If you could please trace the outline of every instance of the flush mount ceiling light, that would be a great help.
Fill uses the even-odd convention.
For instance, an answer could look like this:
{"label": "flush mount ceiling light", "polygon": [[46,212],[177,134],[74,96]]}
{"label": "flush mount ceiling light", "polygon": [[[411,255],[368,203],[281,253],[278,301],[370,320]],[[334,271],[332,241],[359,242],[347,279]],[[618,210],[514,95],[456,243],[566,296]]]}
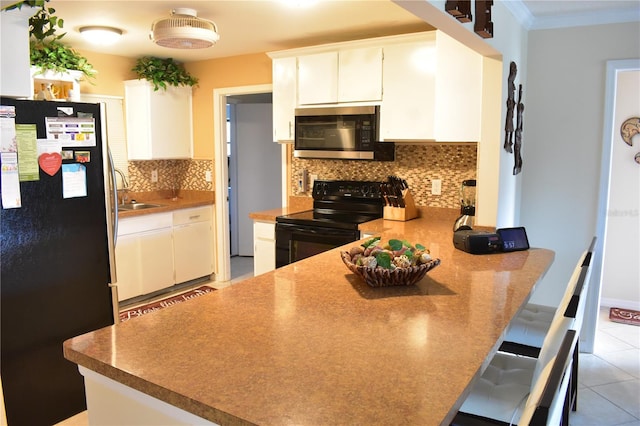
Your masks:
{"label": "flush mount ceiling light", "polygon": [[102,45],[109,45],[113,44],[118,41],[122,34],[122,30],[113,27],[103,26],[86,26],[80,28],[79,31],[84,38],[88,41],[93,44]]}
{"label": "flush mount ceiling light", "polygon": [[213,45],[218,41],[220,37],[215,23],[206,19],[198,18],[196,10],[187,8],[176,8],[171,11],[171,16],[167,18],[162,18],[153,22],[149,36],[151,40],[160,46],[179,49],[192,49],[207,48]]}

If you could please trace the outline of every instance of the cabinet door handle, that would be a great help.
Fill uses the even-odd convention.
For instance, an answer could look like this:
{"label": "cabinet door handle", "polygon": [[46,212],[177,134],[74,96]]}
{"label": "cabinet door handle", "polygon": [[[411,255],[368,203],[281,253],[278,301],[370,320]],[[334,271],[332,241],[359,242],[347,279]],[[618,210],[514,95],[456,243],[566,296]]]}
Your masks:
{"label": "cabinet door handle", "polygon": [[199,215],[193,215],[195,216],[191,216],[190,215],[189,220],[194,220],[199,218],[201,216]]}

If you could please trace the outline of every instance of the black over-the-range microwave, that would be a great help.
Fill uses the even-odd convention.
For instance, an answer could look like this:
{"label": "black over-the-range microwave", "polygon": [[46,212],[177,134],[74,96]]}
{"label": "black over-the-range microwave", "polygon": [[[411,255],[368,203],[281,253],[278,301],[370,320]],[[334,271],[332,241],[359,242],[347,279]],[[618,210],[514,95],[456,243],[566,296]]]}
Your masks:
{"label": "black over-the-range microwave", "polygon": [[294,157],[303,158],[346,159],[390,161],[395,160],[395,145],[391,142],[378,142],[379,112],[379,106],[355,106],[353,107],[328,107],[298,108],[295,112],[295,134]]}

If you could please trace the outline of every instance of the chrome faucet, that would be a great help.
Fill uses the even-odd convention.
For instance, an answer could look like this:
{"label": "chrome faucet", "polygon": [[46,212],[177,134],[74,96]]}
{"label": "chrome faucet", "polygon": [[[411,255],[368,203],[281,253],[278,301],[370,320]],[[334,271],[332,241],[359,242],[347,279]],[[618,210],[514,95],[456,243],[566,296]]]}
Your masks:
{"label": "chrome faucet", "polygon": [[[115,172],[119,174],[121,178],[122,182],[122,189],[123,193],[121,201],[121,204],[125,204],[128,200],[128,196],[129,184],[123,172],[117,168],[114,168]],[[117,192],[117,187],[116,190]]]}

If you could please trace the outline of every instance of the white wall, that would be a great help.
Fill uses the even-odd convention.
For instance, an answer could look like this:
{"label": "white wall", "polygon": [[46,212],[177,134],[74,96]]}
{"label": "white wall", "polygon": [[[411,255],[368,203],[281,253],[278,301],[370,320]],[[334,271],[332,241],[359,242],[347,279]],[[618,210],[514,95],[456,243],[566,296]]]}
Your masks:
{"label": "white wall", "polygon": [[235,104],[236,120],[236,154],[238,170],[237,186],[238,212],[238,230],[239,242],[238,251],[240,256],[253,256],[253,222],[249,217],[249,213],[278,208],[281,204],[282,197],[281,190],[281,145],[272,142],[272,103],[246,104]]}
{"label": "white wall", "polygon": [[479,225],[505,227],[519,224],[519,213],[518,209],[521,175],[513,176],[513,156],[502,149],[506,111],[507,78],[511,61],[517,62],[518,70],[515,84],[523,84],[526,89],[527,69],[527,31],[507,6],[505,2],[494,2],[492,9],[492,20],[494,24],[494,38],[483,39],[473,32],[473,23],[462,24],[445,12],[445,0],[393,0],[394,2],[450,36],[483,55],[483,95],[481,136],[478,155],[478,204],[476,222]]}
{"label": "white wall", "polygon": [[635,154],[640,152],[640,134],[631,139],[632,147],[626,144],[619,133],[623,122],[632,117],[640,117],[640,70],[617,72],[616,81],[614,107],[610,147],[611,151],[609,193],[606,233],[604,248],[601,300],[603,306],[639,309],[640,301],[640,165],[634,161]]}
{"label": "white wall", "polygon": [[638,57],[640,53],[640,24],[632,23],[587,26],[558,29],[530,31],[529,36],[524,132],[521,220],[521,224],[527,228],[531,245],[549,248],[556,252],[556,259],[532,298],[532,302],[553,305],[560,300],[563,289],[578,258],[596,232],[597,210],[602,145],[606,60]]}

